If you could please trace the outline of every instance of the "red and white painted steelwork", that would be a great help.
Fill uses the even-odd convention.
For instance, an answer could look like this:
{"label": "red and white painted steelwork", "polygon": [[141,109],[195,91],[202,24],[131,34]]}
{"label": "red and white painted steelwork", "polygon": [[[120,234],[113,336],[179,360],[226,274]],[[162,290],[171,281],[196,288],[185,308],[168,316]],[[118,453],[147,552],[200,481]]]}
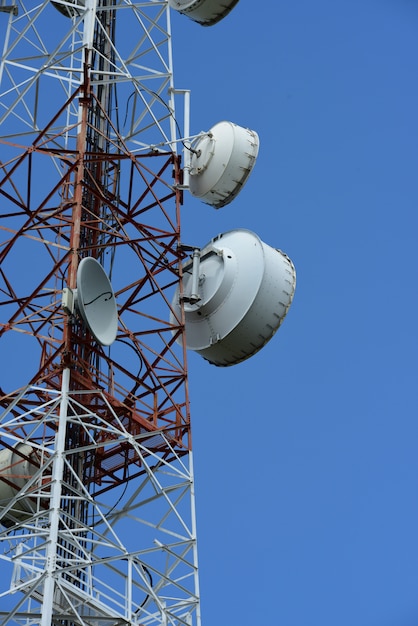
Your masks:
{"label": "red and white painted steelwork", "polygon": [[[0,65],[0,341],[3,369],[0,387],[0,624],[56,625],[200,625],[192,454],[183,311],[171,306],[173,293],[181,287],[180,207],[182,200],[182,171],[177,147],[180,136],[188,137],[187,104],[181,127],[175,116],[169,5],[167,1],[91,0],[78,1],[1,0],[0,31],[4,41]],[[99,345],[75,310],[63,305],[63,293],[73,293],[77,286],[77,268],[85,256],[98,260],[109,277],[116,300],[118,315],[117,340],[109,346]]]}

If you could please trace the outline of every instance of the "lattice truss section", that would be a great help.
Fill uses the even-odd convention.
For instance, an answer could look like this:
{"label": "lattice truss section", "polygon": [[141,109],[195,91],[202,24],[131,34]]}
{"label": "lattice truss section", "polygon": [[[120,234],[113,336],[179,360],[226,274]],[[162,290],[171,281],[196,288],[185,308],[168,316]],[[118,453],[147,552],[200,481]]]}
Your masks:
{"label": "lattice truss section", "polygon": [[[0,533],[2,569],[0,607],[3,624],[37,624],[53,581],[52,623],[62,625],[151,624],[199,624],[191,461],[190,423],[183,319],[172,308],[172,297],[182,279],[180,235],[181,169],[174,142],[177,128],[173,112],[169,16],[167,2],[106,0],[28,2],[0,1],[0,35],[5,39],[0,71],[0,349],[15,364],[5,369],[0,385]],[[119,326],[115,343],[105,348],[92,337],[75,308],[73,312],[62,307],[63,290],[76,290],[76,266],[85,255],[95,257],[107,272],[117,299]],[[61,405],[68,391],[68,405],[64,416]],[[135,23],[136,40],[126,36]]]}
{"label": "lattice truss section", "polygon": [[[177,346],[177,340],[185,342],[182,320],[170,317],[174,290],[180,279],[179,196],[171,184],[179,177],[178,160],[174,155],[150,154],[139,158],[121,149],[114,153],[57,151],[53,156],[62,162],[62,176],[54,175],[54,163],[49,157],[51,150],[42,135],[33,147],[23,151],[16,161],[3,171],[0,187],[3,211],[0,227],[0,342],[4,353],[22,351],[22,364],[2,377],[0,405],[7,406],[13,401],[24,380],[60,389],[63,363],[72,369],[72,389],[102,389],[121,418],[130,424],[131,432],[167,428],[185,451],[188,447],[189,416],[184,346]],[[61,304],[73,251],[74,211],[77,206],[77,194],[81,194],[79,257],[89,255],[98,258],[110,276],[118,305],[119,330],[116,342],[108,349],[94,341],[77,315],[67,316]],[[35,391],[32,398],[26,395],[27,411],[37,400]],[[44,190],[40,181],[52,181],[52,186]],[[18,187],[14,180],[25,182]]]}
{"label": "lattice truss section", "polygon": [[[197,621],[197,565],[193,500],[191,454],[179,458],[171,439],[162,432],[131,435],[103,393],[96,394],[112,416],[111,424],[99,414],[90,412],[87,392],[69,392],[66,418],[62,414],[62,393],[54,390],[28,388],[22,395],[43,394],[45,400],[30,411],[15,416],[14,406],[3,412],[0,431],[3,444],[15,449],[10,471],[15,495],[0,512],[3,528],[0,534],[1,551],[0,610],[1,622],[9,626],[39,623],[47,574],[51,574],[54,581],[53,614],[52,624],[76,624],[94,626],[125,624],[149,626],[175,624],[189,626]],[[136,478],[108,491],[97,483],[93,490],[84,469],[94,463],[97,452],[105,457],[113,446],[121,444],[131,458],[136,460]],[[52,493],[54,488],[51,478],[59,451],[56,435],[60,418],[67,421],[66,439],[83,435],[84,445],[65,449],[57,527],[57,553],[50,555]],[[171,450],[170,463],[160,450]],[[91,467],[90,477],[95,475]]]}
{"label": "lattice truss section", "polygon": [[[49,127],[51,110],[59,110],[61,106],[85,80],[85,60],[92,69],[91,80],[96,91],[105,90],[110,85],[117,85],[117,91],[111,94],[105,108],[111,109],[116,130],[128,143],[131,151],[149,150],[150,144],[164,149],[175,140],[176,124],[174,117],[173,84],[169,11],[166,1],[150,0],[138,3],[127,0],[61,0],[37,2],[32,0],[0,0],[0,41],[4,42],[0,63],[0,134],[14,143],[30,144],[40,131],[48,126],[48,136],[55,139],[57,149],[61,149],[76,139],[75,131],[79,113],[77,105],[61,109]],[[86,48],[91,48],[92,52],[86,59]]]}

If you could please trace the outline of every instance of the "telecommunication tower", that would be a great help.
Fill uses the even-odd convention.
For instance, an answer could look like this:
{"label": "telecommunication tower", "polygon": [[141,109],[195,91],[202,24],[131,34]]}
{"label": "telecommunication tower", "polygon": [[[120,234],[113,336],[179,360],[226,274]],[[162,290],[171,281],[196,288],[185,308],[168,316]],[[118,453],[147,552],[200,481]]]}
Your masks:
{"label": "telecommunication tower", "polygon": [[[178,123],[175,117],[169,7],[165,1],[138,2],[107,0],[20,2],[2,2],[0,16],[4,45],[0,69],[1,177],[1,234],[0,263],[2,379],[1,388],[1,557],[0,622],[4,624],[199,624],[199,603],[190,426],[185,349],[175,350],[176,340],[184,343],[183,319],[178,315],[170,322],[172,290],[181,282],[179,214],[181,169],[177,147]],[[114,323],[114,301],[118,309],[117,341],[105,334]],[[84,258],[97,260],[91,270],[79,272]],[[15,363],[7,372],[7,358]]]}
{"label": "telecommunication tower", "polygon": [[[215,365],[229,365],[249,357],[273,335],[291,304],[295,282],[293,265],[287,256],[262,243],[253,233],[241,230],[216,237],[202,249],[182,244],[180,230],[180,207],[185,189],[217,209],[232,200],[245,182],[257,156],[258,138],[255,132],[224,122],[193,138],[189,130],[189,93],[175,90],[172,62],[170,10],[177,10],[205,27],[217,23],[239,0],[0,0],[0,32],[3,43],[0,65],[0,344],[3,368],[0,391],[0,625],[200,626],[194,487],[186,350],[195,349]],[[235,272],[245,263],[250,293],[245,312],[222,302],[236,288]],[[264,316],[265,298],[259,296],[268,291],[274,313]],[[180,98],[181,122],[175,113]]]}

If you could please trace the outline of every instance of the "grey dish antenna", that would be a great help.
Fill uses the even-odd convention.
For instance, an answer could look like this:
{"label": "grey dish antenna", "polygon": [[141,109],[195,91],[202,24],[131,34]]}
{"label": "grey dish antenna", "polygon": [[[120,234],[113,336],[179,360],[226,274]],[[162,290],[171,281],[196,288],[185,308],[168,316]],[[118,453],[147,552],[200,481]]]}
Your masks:
{"label": "grey dish antenna", "polygon": [[193,144],[193,153],[191,159],[189,185],[190,193],[205,203],[218,209],[230,203],[240,192],[247,180],[255,164],[259,148],[259,138],[255,131],[237,125],[228,121],[223,121],[218,123],[207,132],[200,135]]}
{"label": "grey dish antenna", "polygon": [[77,285],[75,305],[81,317],[91,333],[98,343],[105,346],[111,345],[115,341],[118,327],[118,318],[116,302],[112,287],[109,279],[105,271],[99,262],[95,259],[91,257],[85,257],[80,261],[77,272]]}
{"label": "grey dish antenna", "polygon": [[215,24],[221,20],[232,10],[239,0],[169,0],[169,6],[174,9],[187,16],[194,21],[195,21],[204,26],[210,26]]}
{"label": "grey dish antenna", "polygon": [[174,295],[172,319],[181,319],[181,305],[183,300],[185,319],[187,348],[195,351],[214,365],[223,366],[233,365],[249,358],[261,349],[273,336],[283,321],[291,305],[295,291],[296,277],[294,265],[286,254],[262,242],[256,234],[246,229],[237,229],[217,236],[202,249],[194,251],[193,260],[183,266],[184,284],[183,295],[178,292]]}

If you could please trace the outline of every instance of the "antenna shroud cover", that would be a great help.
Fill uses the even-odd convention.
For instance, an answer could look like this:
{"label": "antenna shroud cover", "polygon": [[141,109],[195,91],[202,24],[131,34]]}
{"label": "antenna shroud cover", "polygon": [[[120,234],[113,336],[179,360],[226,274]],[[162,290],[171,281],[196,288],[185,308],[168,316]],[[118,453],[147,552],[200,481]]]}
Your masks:
{"label": "antenna shroud cover", "polygon": [[[202,249],[199,273],[199,293],[201,300],[194,304],[186,301],[184,305],[187,348],[197,352],[214,365],[227,366],[236,364],[251,357],[270,340],[282,323],[292,303],[296,284],[296,273],[293,263],[286,254],[262,242],[256,234],[246,229],[236,229],[217,236]],[[190,295],[192,278],[188,265],[184,269],[184,295]],[[177,318],[181,320],[178,290],[172,303]]]}
{"label": "antenna shroud cover", "polygon": [[230,203],[242,189],[248,178],[255,164],[259,148],[259,139],[256,132],[228,121],[222,121],[217,124],[197,139],[193,146],[189,184],[190,193],[204,202],[218,209]]}
{"label": "antenna shroud cover", "polygon": [[215,24],[220,21],[235,7],[239,0],[168,0],[170,7],[189,17],[193,20],[204,26],[210,26]]}

